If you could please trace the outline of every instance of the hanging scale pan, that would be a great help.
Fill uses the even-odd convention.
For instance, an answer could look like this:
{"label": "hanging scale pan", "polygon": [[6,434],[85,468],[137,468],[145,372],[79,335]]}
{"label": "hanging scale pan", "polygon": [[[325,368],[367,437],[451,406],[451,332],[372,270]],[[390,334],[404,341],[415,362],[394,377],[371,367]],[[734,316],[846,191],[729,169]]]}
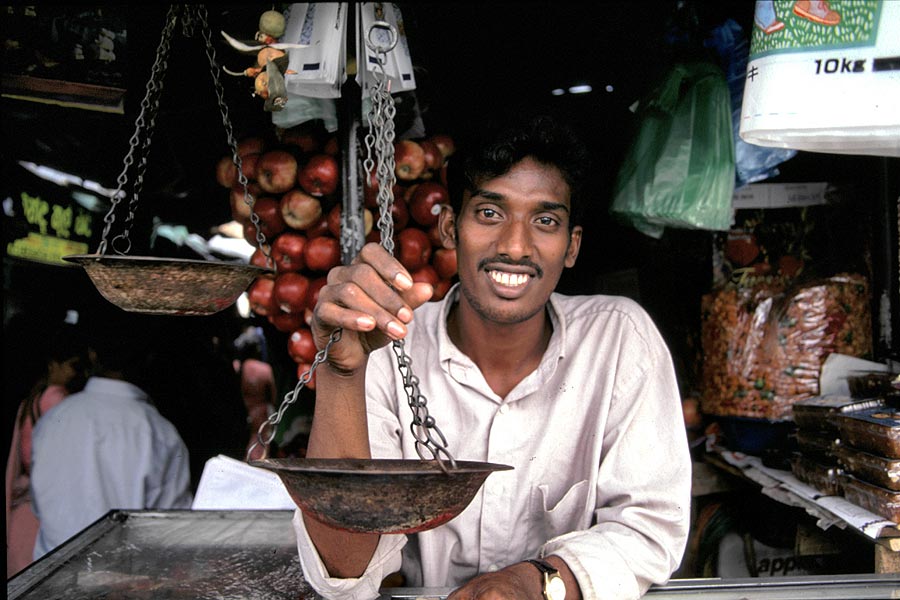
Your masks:
{"label": "hanging scale pan", "polygon": [[65,260],[82,266],[101,295],[112,303],[130,312],[165,315],[211,315],[231,306],[256,277],[269,270],[252,265],[185,259],[93,254],[65,256]]}
{"label": "hanging scale pan", "polygon": [[[249,192],[226,106],[205,9],[203,5],[170,5],[161,39],[136,125],[118,182],[118,187],[111,200],[111,207],[104,219],[105,225],[97,254],[71,255],[62,258],[66,261],[81,265],[104,298],[126,311],[151,314],[178,315],[211,315],[231,306],[257,276],[273,270],[241,263],[127,255],[131,246],[130,231],[139,199],[162,88],[173,31],[180,20],[185,36],[190,36],[196,24],[200,24],[223,122],[246,202],[251,207],[251,219],[257,230],[257,243],[270,265],[274,264],[259,225],[259,218],[253,209],[254,201]],[[107,239],[115,219],[115,211],[125,195],[123,189],[127,183],[129,171],[135,163],[136,151],[138,160],[124,232],[114,238],[111,245],[116,254],[107,254]]]}
{"label": "hanging scale pan", "polygon": [[[413,417],[410,426],[420,460],[383,459],[271,459],[250,460],[256,443],[247,452],[249,464],[276,472],[298,508],[316,520],[335,528],[354,532],[388,534],[410,533],[432,529],[454,518],[468,506],[488,476],[495,471],[511,470],[511,466],[480,462],[456,461],[447,449],[447,442],[427,408],[427,399],[419,392],[418,379],[413,373],[402,340],[392,343]],[[377,22],[367,31],[366,42],[376,55],[373,65],[372,109],[368,112],[368,131],[365,140],[368,151],[364,164],[368,175],[377,168],[381,239],[386,250],[393,253],[392,191],[394,178],[393,127],[394,106],[383,67],[387,54],[397,42],[397,29],[384,22]],[[275,435],[275,428],[286,410],[298,397],[300,391],[310,380],[316,368],[325,360],[332,345],[341,339],[341,328],[332,332],[329,342],[317,354],[309,370],[301,376],[295,389],[286,395],[278,411],[260,426],[257,438],[265,452]],[[386,33],[389,41],[378,45],[371,37]],[[263,432],[268,426],[270,435],[264,439]]]}

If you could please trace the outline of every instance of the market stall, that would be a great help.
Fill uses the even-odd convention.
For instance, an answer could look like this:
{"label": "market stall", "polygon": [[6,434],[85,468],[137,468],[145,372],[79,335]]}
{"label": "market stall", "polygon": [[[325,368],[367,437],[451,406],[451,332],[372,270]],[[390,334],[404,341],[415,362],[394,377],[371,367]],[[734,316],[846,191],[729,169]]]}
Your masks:
{"label": "market stall", "polygon": [[[449,200],[446,167],[455,138],[428,123],[416,96],[416,75],[408,52],[418,32],[405,25],[398,5],[386,10],[329,2],[312,18],[311,4],[294,4],[294,20],[260,19],[256,42],[210,29],[204,7],[171,7],[116,189],[101,189],[102,208],[85,209],[83,179],[76,199],[52,205],[34,201],[38,168],[31,168],[15,209],[77,215],[74,230],[28,221],[8,244],[17,260],[82,267],[101,298],[127,311],[191,319],[236,311],[264,332],[279,392],[263,418],[254,419],[244,466],[277,474],[295,506],[341,529],[382,533],[412,533],[437,527],[464,511],[487,477],[509,465],[457,460],[419,386],[404,344],[393,344],[416,430],[417,461],[325,461],[305,458],[318,369],[342,334],[338,328],[324,349],[315,348],[308,318],[331,268],[351,261],[365,242],[379,242],[419,280],[433,284],[439,301],[456,280],[456,255],[442,246],[436,230],[437,214]],[[845,185],[844,173],[830,172],[767,184],[778,170],[750,175],[736,166],[738,115],[725,109],[737,92],[717,67],[675,68],[635,106],[630,149],[622,143],[619,177],[610,182],[611,238],[623,263],[616,265],[598,245],[564,286],[568,292],[625,295],[647,304],[675,357],[694,462],[692,542],[673,581],[649,589],[650,598],[893,598],[900,587],[900,531],[898,467],[897,331],[896,210],[889,197],[898,182],[888,160],[865,162],[865,186]],[[7,582],[9,598],[316,598],[300,571],[291,510],[206,510],[186,511],[114,510]],[[178,256],[158,256],[137,238],[144,223],[136,214],[146,174],[157,166],[147,158],[164,87],[167,54],[179,32],[197,42],[215,94],[211,123],[227,143],[207,166],[204,191],[217,202],[217,245],[155,224],[152,239],[179,240]],[[717,537],[709,533],[718,509],[749,493],[799,511],[778,524],[796,534],[797,546],[735,561],[755,577],[730,576],[724,539],[738,529],[722,518]],[[237,134],[235,124],[249,113],[229,111],[228,85],[237,81],[252,89],[249,110],[265,120],[252,134]],[[386,588],[382,598],[444,598],[452,590]],[[3,78],[6,97],[43,94],[28,77]],[[890,138],[868,146],[860,137],[874,128],[866,122],[854,140],[854,154],[894,152]],[[113,88],[78,101],[118,112],[121,95]],[[797,575],[787,562],[826,554],[828,559]],[[864,369],[875,387],[834,390]],[[776,140],[768,152],[779,165],[797,153]],[[827,417],[801,428],[804,408],[831,410]],[[243,71],[219,67],[238,58],[260,61]],[[836,356],[853,362],[856,370],[826,371]],[[696,144],[687,156],[678,156],[685,127]],[[647,156],[669,166],[671,177],[656,177]],[[743,87],[747,57],[730,63]],[[746,550],[766,546],[741,530]],[[766,46],[750,58],[759,61],[780,48]],[[752,37],[757,45],[770,39],[757,24]],[[862,547],[863,558],[834,566]],[[852,548],[838,548],[845,532],[855,541]],[[646,251],[650,267],[630,263]],[[874,39],[862,16],[858,28]],[[190,248],[204,260],[184,258]],[[869,429],[854,438],[853,425]]]}

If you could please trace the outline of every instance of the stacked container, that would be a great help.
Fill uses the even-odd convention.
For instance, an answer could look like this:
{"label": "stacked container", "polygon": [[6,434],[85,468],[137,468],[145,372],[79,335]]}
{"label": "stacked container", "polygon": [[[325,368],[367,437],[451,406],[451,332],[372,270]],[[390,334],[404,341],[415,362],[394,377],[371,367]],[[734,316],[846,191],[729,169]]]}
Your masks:
{"label": "stacked container", "polygon": [[791,459],[791,468],[794,475],[801,481],[813,487],[825,495],[838,495],[842,494],[841,483],[843,467],[838,458],[838,452],[842,447],[841,433],[838,426],[839,417],[865,409],[882,407],[881,400],[863,400],[845,396],[817,396],[796,402],[792,407],[794,421],[797,426],[797,450]]}
{"label": "stacked container", "polygon": [[836,419],[841,442],[836,449],[837,457],[844,471],[840,478],[844,496],[851,502],[892,521],[900,524],[900,409],[884,405],[839,415]]}

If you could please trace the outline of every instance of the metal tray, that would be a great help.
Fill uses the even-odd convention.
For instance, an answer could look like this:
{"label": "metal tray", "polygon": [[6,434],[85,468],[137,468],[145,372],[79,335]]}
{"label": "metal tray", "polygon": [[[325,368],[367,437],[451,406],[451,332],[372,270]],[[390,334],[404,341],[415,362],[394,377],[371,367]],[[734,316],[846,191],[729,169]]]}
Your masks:
{"label": "metal tray", "polygon": [[207,315],[214,314],[232,305],[258,275],[271,272],[271,270],[249,264],[170,258],[138,256],[89,254],[64,256],[63,260],[81,265],[104,298],[126,311],[162,315]]}
{"label": "metal tray", "polygon": [[225,598],[247,600],[302,600],[318,598],[302,576],[291,519],[295,511],[128,511],[114,510],[8,581],[7,594],[9,599],[48,600],[84,600],[100,598],[213,600]]}
{"label": "metal tray", "polygon": [[457,516],[472,500],[487,477],[495,471],[510,470],[511,466],[469,461],[456,461],[456,467],[447,466],[446,473],[436,461],[389,459],[267,459],[249,462],[253,466],[276,472],[298,508],[330,526],[348,531],[370,533],[412,533],[437,527]]}

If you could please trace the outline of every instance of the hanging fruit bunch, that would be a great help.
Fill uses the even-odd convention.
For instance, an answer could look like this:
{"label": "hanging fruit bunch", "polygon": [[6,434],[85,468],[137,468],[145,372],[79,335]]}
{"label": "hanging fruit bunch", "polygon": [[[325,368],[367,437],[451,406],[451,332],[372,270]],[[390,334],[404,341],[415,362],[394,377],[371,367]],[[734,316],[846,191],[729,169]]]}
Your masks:
{"label": "hanging fruit bunch", "polygon": [[[437,225],[442,206],[450,202],[446,176],[446,161],[454,152],[455,146],[451,137],[443,134],[436,134],[420,140],[400,140],[394,144],[396,182],[393,189],[394,203],[392,209],[394,228],[395,256],[409,271],[414,281],[431,283],[435,289],[432,301],[441,300],[450,288],[457,271],[456,250],[443,248]],[[377,213],[378,183],[370,180],[363,183],[364,205]],[[367,235],[367,241],[380,241],[380,232],[377,228]]]}
{"label": "hanging fruit bunch", "polygon": [[[328,271],[341,263],[341,219],[342,197],[339,149],[336,137],[315,128],[302,125],[288,130],[281,130],[277,143],[262,137],[247,137],[238,142],[238,151],[259,225],[266,241],[265,252],[258,247],[249,260],[253,265],[275,267],[275,274],[260,275],[249,287],[247,292],[252,312],[268,320],[277,330],[288,334],[287,353],[298,366],[298,377],[307,371],[315,358],[316,350],[309,325],[319,291],[326,282]],[[437,230],[437,220],[441,205],[449,203],[446,181],[446,160],[454,150],[452,139],[444,134],[423,139],[398,141],[395,146],[397,182],[394,189],[393,213],[396,256],[416,280],[431,283],[435,288],[434,300],[442,299],[449,289],[456,274],[456,252],[442,247]],[[257,247],[257,228],[251,220],[251,211],[231,155],[220,158],[216,170],[216,181],[228,191],[233,220],[242,224],[245,240]],[[374,223],[377,218],[377,182],[363,182],[363,222],[366,241],[380,241],[380,234]],[[306,386],[315,389],[315,379]]]}

